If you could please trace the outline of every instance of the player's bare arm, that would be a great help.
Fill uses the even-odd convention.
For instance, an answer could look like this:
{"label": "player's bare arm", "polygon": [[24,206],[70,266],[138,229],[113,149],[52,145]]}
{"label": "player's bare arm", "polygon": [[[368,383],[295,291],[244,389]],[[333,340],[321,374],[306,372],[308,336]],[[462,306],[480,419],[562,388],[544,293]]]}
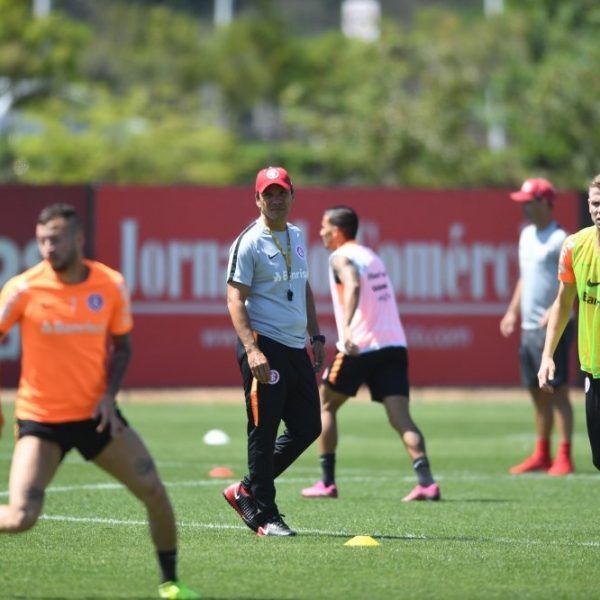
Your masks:
{"label": "player's bare arm", "polygon": [[569,320],[573,303],[577,293],[576,284],[564,282],[560,281],[557,297],[550,310],[548,325],[546,335],[545,343],[538,375],[539,386],[543,391],[552,392],[553,388],[548,382],[554,378],[555,366],[553,356],[559,341]]}
{"label": "player's bare arm", "polygon": [[343,302],[342,300],[344,315],[344,338],[343,342],[347,352],[352,355],[356,355],[359,351],[351,336],[350,324],[357,309],[360,296],[360,282],[358,270],[352,261],[343,256],[335,256],[332,261],[332,265],[333,271],[336,277],[341,283],[343,287]]}
{"label": "player's bare arm", "polygon": [[248,364],[254,377],[261,383],[268,383],[270,379],[270,367],[267,359],[257,346],[251,326],[249,317],[245,306],[245,302],[250,292],[250,288],[242,284],[235,282],[229,282],[227,285],[227,306],[235,330],[246,352],[248,360]]}
{"label": "player's bare arm", "polygon": [[120,388],[130,360],[132,351],[130,334],[118,335],[112,337],[112,350],[109,358],[108,367],[108,375],[107,388],[97,405],[93,415],[94,418],[100,418],[97,431],[103,431],[107,426],[112,436],[118,435],[123,430],[123,425],[116,413],[116,396]]}
{"label": "player's bare arm", "polygon": [[307,281],[306,288],[306,299],[307,321],[307,331],[311,339],[311,346],[313,355],[313,365],[316,373],[323,367],[325,357],[325,350],[323,341],[320,339],[312,339],[315,336],[320,336],[320,331],[318,323],[313,293],[310,285]]}
{"label": "player's bare arm", "polygon": [[500,323],[500,328],[501,334],[505,337],[509,337],[514,332],[520,312],[520,307],[522,288],[522,281],[520,278],[516,285],[508,307]]}

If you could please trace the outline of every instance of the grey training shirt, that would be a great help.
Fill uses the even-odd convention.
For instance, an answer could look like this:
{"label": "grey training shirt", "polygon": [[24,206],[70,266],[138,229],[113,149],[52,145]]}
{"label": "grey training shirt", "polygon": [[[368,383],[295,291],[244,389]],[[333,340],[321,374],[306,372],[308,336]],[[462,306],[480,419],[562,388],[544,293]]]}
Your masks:
{"label": "grey training shirt", "polygon": [[519,241],[519,265],[522,284],[521,307],[521,325],[523,329],[530,330],[540,328],[539,320],[554,301],[558,290],[558,263],[562,244],[568,234],[554,221],[546,228],[540,231],[532,223],[522,230]]}
{"label": "grey training shirt", "polygon": [[[291,246],[291,277],[288,282],[288,271],[285,258],[277,247],[267,227],[258,219],[243,231],[230,247],[227,277],[227,283],[234,282],[249,286],[250,293],[246,301],[246,306],[252,329],[258,333],[292,348],[304,348],[307,324],[306,301],[306,285],[308,277],[307,249],[300,229],[292,224],[287,224]],[[287,236],[285,231],[273,231],[272,234],[278,238],[281,249],[287,254],[288,250]],[[288,291],[291,287],[293,299],[288,301]]]}

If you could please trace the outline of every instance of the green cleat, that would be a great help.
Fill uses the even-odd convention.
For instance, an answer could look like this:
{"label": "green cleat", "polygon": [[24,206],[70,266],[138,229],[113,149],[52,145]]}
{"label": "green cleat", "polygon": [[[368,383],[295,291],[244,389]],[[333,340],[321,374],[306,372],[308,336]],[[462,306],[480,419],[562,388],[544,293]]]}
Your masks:
{"label": "green cleat", "polygon": [[192,590],[180,581],[167,581],[161,584],[160,583],[158,590],[160,598],[170,600],[195,600],[200,599],[200,595]]}

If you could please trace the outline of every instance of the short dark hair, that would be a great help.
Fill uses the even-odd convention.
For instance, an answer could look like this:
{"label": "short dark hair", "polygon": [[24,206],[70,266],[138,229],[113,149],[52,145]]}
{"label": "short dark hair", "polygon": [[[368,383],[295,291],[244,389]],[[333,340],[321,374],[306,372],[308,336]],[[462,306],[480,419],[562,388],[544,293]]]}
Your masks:
{"label": "short dark hair", "polygon": [[56,203],[43,208],[41,212],[40,212],[37,220],[37,224],[44,225],[54,218],[64,218],[73,229],[81,229],[81,222],[76,210],[72,205],[64,203]]}
{"label": "short dark hair", "polygon": [[347,206],[340,205],[327,209],[325,213],[331,223],[342,230],[346,238],[352,240],[356,238],[359,225],[359,220],[358,216],[354,210]]}

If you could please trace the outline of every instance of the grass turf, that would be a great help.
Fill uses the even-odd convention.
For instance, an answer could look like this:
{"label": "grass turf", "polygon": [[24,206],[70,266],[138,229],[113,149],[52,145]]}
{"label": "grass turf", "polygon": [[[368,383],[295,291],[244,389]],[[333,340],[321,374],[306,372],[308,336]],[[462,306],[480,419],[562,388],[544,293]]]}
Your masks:
{"label": "grass turf", "polygon": [[[224,464],[243,476],[245,461],[245,413],[242,405],[126,405],[123,413],[146,440],[170,491],[180,525],[180,577],[205,598],[311,599],[316,598],[599,598],[596,576],[600,553],[598,514],[598,477],[591,463],[582,405],[576,404],[575,475],[556,479],[540,474],[509,476],[506,469],[529,453],[534,441],[531,408],[524,396],[522,402],[431,404],[414,403],[413,414],[426,436],[432,466],[442,488],[442,502],[402,504],[399,499],[413,487],[414,477],[406,454],[379,406],[351,402],[339,413],[338,483],[340,499],[306,500],[298,492],[319,477],[316,446],[311,448],[277,482],[279,508],[300,535],[290,539],[257,538],[241,521],[220,495],[228,480],[213,480],[207,474],[211,467]],[[70,453],[48,491],[43,519],[27,534],[0,537],[0,598],[156,598],[157,570],[141,504],[93,465],[85,464],[76,453]],[[11,447],[9,426],[0,446],[0,502],[5,502]],[[227,446],[205,446],[202,435],[211,428],[224,429],[232,438]],[[371,535],[379,540],[380,547],[345,547],[344,542],[355,535]]]}

